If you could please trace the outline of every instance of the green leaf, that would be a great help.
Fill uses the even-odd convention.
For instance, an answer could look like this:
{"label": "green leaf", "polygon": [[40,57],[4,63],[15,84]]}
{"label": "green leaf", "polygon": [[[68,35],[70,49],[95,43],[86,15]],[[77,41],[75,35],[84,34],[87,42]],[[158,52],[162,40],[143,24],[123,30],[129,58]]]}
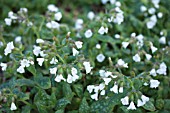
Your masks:
{"label": "green leaf", "polygon": [[73,87],[76,93],[79,97],[83,97],[83,86],[80,84],[77,84],[73,85]]}
{"label": "green leaf", "polygon": [[139,78],[135,78],[134,80],[133,78],[133,82],[135,89],[141,89],[139,88],[143,85],[141,80]]}
{"label": "green leaf", "polygon": [[71,103],[68,99],[64,98],[58,100],[55,108],[58,109],[64,109],[65,108],[67,104],[71,104]]}
{"label": "green leaf", "polygon": [[64,113],[64,110],[58,110],[54,113]]}
{"label": "green leaf", "polygon": [[37,107],[38,111],[42,113],[47,113],[51,111],[52,109],[53,108],[54,108],[56,103],[54,102],[52,97],[47,94],[44,90],[40,89],[39,90],[37,94],[36,94],[34,98],[34,102]]}
{"label": "green leaf", "polygon": [[30,106],[23,106],[22,108],[22,112],[20,113],[30,113],[31,111],[31,110]]}
{"label": "green leaf", "polygon": [[16,82],[16,86],[34,86],[35,85],[34,81],[33,81],[29,79],[18,79]]}
{"label": "green leaf", "polygon": [[170,110],[170,106],[169,108],[170,104],[170,99],[165,99],[164,102],[164,109]]}
{"label": "green leaf", "polygon": [[22,92],[17,88],[13,89],[12,91],[16,96],[17,94],[18,99],[23,100],[29,100],[30,96],[29,97],[29,93],[24,93]]}
{"label": "green leaf", "polygon": [[151,101],[147,101],[149,102],[145,102],[147,103],[143,106],[142,107],[147,110],[151,111],[155,111],[155,108],[152,102]]}
{"label": "green leaf", "polygon": [[82,100],[82,101],[79,108],[79,113],[89,113],[89,110],[90,108],[87,102],[85,96]]}
{"label": "green leaf", "polygon": [[127,91],[123,91],[125,92],[121,94],[113,94],[110,98],[106,99],[99,100],[93,103],[92,104],[90,107],[91,112],[94,112],[97,113],[95,112],[100,113],[111,113],[115,106],[115,105],[119,105],[120,103],[120,99],[125,96]]}
{"label": "green leaf", "polygon": [[29,65],[31,66],[27,67],[27,70],[33,74],[35,77],[36,75],[36,70],[34,65]]}
{"label": "green leaf", "polygon": [[164,100],[160,99],[156,99],[156,108],[161,109],[164,107]]}
{"label": "green leaf", "polygon": [[67,99],[71,101],[73,96],[73,93],[71,88],[69,84],[67,83],[63,83],[63,89],[62,90],[64,95]]}
{"label": "green leaf", "polygon": [[96,35],[97,39],[103,42],[112,43],[116,41],[111,37],[109,36],[98,35],[97,36]]}
{"label": "green leaf", "polygon": [[47,89],[51,88],[51,82],[49,77],[42,77],[38,76],[40,77],[35,77],[35,79],[34,79],[38,86],[42,88],[43,89]]}

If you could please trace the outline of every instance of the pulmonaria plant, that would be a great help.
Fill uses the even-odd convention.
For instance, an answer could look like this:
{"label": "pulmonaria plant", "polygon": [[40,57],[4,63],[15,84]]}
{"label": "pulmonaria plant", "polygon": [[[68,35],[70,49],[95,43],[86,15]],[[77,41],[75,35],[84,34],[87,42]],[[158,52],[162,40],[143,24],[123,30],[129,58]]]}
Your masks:
{"label": "pulmonaria plant", "polygon": [[5,112],[15,111],[20,112],[40,112],[44,113],[51,112],[61,113],[68,112],[82,113],[99,112],[103,113],[120,112],[124,113],[131,112],[130,110],[137,110],[134,112],[160,112],[163,108],[166,113],[169,100],[169,64],[170,50],[168,36],[169,38],[168,30],[162,24],[161,17],[166,19],[167,15],[162,13],[163,2],[158,0],[144,1],[137,3],[138,9],[130,4],[134,2],[130,2],[114,0],[101,0],[101,8],[87,11],[82,11],[82,15],[77,15],[76,11],[73,15],[71,9],[61,9],[53,4],[46,4],[43,14],[36,14],[32,16],[29,12],[27,8],[20,8],[19,11],[10,11],[7,18],[3,19],[3,24],[4,31],[0,33],[0,65],[2,72],[2,78],[0,88],[0,111]]}

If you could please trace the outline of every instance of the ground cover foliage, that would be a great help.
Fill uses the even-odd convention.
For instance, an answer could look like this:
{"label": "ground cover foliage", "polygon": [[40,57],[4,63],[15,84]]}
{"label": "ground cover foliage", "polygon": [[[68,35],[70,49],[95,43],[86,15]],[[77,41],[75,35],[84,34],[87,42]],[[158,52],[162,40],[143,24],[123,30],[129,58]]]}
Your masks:
{"label": "ground cover foliage", "polygon": [[0,65],[0,112],[15,113],[71,113],[170,113],[170,76],[169,72],[170,60],[170,15],[169,0],[78,0],[29,0],[0,0]]}

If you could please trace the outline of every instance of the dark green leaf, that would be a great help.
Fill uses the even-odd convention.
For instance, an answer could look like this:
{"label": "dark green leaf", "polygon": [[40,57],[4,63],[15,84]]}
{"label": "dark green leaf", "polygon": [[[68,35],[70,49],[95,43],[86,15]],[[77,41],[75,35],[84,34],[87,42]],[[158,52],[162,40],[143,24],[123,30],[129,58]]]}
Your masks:
{"label": "dark green leaf", "polygon": [[56,105],[56,109],[64,109],[65,108],[67,104],[71,104],[71,103],[68,99],[64,98],[58,100]]}
{"label": "dark green leaf", "polygon": [[51,88],[51,82],[49,77],[41,77],[37,76],[39,77],[35,77],[35,81],[37,84],[39,86],[44,89],[48,89]]}
{"label": "dark green leaf", "polygon": [[143,106],[141,106],[145,109],[151,111],[155,111],[155,108],[152,102],[150,101],[149,101]]}
{"label": "dark green leaf", "polygon": [[79,108],[79,113],[89,113],[89,110],[90,108],[87,102],[85,96],[82,100],[82,101]]}

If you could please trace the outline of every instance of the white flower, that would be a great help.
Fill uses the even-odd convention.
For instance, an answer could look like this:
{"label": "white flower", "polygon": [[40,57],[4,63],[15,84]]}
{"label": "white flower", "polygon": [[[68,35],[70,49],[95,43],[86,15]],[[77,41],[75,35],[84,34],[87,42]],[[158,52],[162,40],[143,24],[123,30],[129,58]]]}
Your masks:
{"label": "white flower", "polygon": [[99,49],[101,48],[101,45],[100,44],[96,44],[96,48]]}
{"label": "white flower", "polygon": [[162,74],[166,75],[167,73],[166,74],[167,68],[167,67],[165,63],[163,63],[165,62],[161,63],[159,69],[157,71],[158,74]]}
{"label": "white flower", "polygon": [[128,108],[126,109],[131,110],[136,110],[136,108],[133,101],[132,100]]}
{"label": "white flower", "polygon": [[103,90],[105,88],[105,84],[104,83],[100,83],[102,84],[99,84],[98,88],[99,86],[99,90]]}
{"label": "white flower", "polygon": [[28,22],[27,25],[29,27],[33,26],[33,23],[32,22]]}
{"label": "white flower", "polygon": [[97,93],[98,93],[98,92],[100,88],[99,86],[95,86],[94,88],[94,92]]}
{"label": "white flower", "polygon": [[152,53],[156,52],[158,49],[152,45],[151,48]]}
{"label": "white flower", "polygon": [[112,4],[115,4],[116,0],[110,0],[111,5]]}
{"label": "white flower", "polygon": [[111,3],[115,3],[113,2],[116,1],[115,4],[118,8],[119,6],[120,8],[121,4],[119,1],[114,0],[110,0]]}
{"label": "white flower", "polygon": [[122,97],[121,101],[123,105],[129,105],[129,97],[127,96],[123,98]]}
{"label": "white flower", "polygon": [[77,71],[78,72],[76,68],[72,67],[71,70],[71,74],[73,75],[77,75]]}
{"label": "white flower", "polygon": [[56,14],[55,12],[54,18],[55,16],[55,20],[60,21],[62,17],[62,13],[61,12],[57,12]]}
{"label": "white flower", "polygon": [[136,36],[136,39],[141,42],[143,42],[144,36],[142,34],[138,34],[140,35]]}
{"label": "white flower", "polygon": [[105,85],[108,85],[112,79],[110,78],[103,78],[103,79],[105,83]]}
{"label": "white flower", "polygon": [[88,38],[92,37],[93,34],[91,30],[89,28],[84,34],[86,38]]}
{"label": "white flower", "polygon": [[12,102],[11,105],[10,109],[11,111],[16,110],[17,110],[17,108],[14,102]]}
{"label": "white flower", "polygon": [[100,93],[100,95],[105,95],[105,90],[102,90]]}
{"label": "white flower", "polygon": [[105,77],[105,70],[99,70],[99,73],[101,77]]}
{"label": "white flower", "polygon": [[158,7],[159,9],[159,4],[160,0],[151,0],[151,1],[157,9]]}
{"label": "white flower", "polygon": [[60,25],[58,22],[52,21],[47,23],[46,22],[46,27],[52,29],[50,28],[55,29],[59,29]]}
{"label": "white flower", "polygon": [[115,38],[118,39],[120,38],[120,35],[119,34],[115,34]]}
{"label": "white flower", "polygon": [[34,61],[30,61],[30,64],[33,65],[34,63]]}
{"label": "white flower", "polygon": [[158,18],[162,18],[163,17],[163,13],[161,12],[160,12],[157,14]]}
{"label": "white flower", "polygon": [[75,48],[72,48],[73,56],[75,56],[79,54],[79,50],[78,52]]}
{"label": "white flower", "polygon": [[108,33],[108,28],[106,27],[105,29],[102,25],[98,31],[99,34],[103,35],[104,33]]}
{"label": "white flower", "polygon": [[156,12],[155,8],[151,7],[153,8],[149,8],[148,10],[149,14],[154,14]]}
{"label": "white flower", "polygon": [[141,13],[142,12],[144,12],[148,9],[146,7],[142,5],[140,8]]}
{"label": "white flower", "polygon": [[145,54],[146,59],[149,60],[153,57],[149,54]]}
{"label": "white flower", "polygon": [[21,38],[21,36],[17,36],[16,38],[15,36],[15,42],[17,43],[21,43],[22,36]]}
{"label": "white flower", "polygon": [[87,17],[91,20],[93,20],[95,16],[94,12],[92,11],[90,11],[87,15]]}
{"label": "white flower", "polygon": [[146,24],[148,29],[152,29],[155,25],[156,23],[153,21],[148,21]]}
{"label": "white flower", "polygon": [[101,0],[102,4],[106,4],[109,0]]}
{"label": "white flower", "polygon": [[93,89],[94,89],[94,85],[88,85],[87,88],[88,92],[91,93],[92,93]]}
{"label": "white flower", "polygon": [[119,93],[123,93],[123,87],[120,87],[119,89]]}
{"label": "white flower", "polygon": [[156,24],[156,22],[155,21],[151,21],[151,20],[146,23],[148,29],[152,29]]}
{"label": "white flower", "polygon": [[97,101],[98,99],[98,93],[94,93],[96,94],[91,95],[91,98]]}
{"label": "white flower", "polygon": [[17,68],[17,72],[22,73],[20,74],[25,73],[24,67],[23,66],[19,66],[21,67]]}
{"label": "white flower", "polygon": [[122,42],[123,49],[124,47],[126,49],[129,44],[129,42]]}
{"label": "white flower", "polygon": [[107,71],[103,70],[99,70],[99,73],[101,77],[106,78],[110,76],[112,76],[112,72]]}
{"label": "white flower", "polygon": [[155,80],[151,79],[150,82],[150,88],[157,88],[159,86],[160,82],[157,80]]}
{"label": "white flower", "polygon": [[140,62],[141,60],[140,56],[137,54],[134,56],[133,55],[133,60],[136,62]]}
{"label": "white flower", "polygon": [[156,15],[154,15],[150,17],[150,20],[145,24],[147,24],[147,28],[150,29],[151,29],[156,25],[157,21]]}
{"label": "white flower", "polygon": [[98,54],[96,58],[98,62],[103,62],[105,60],[105,56],[103,54],[99,54],[99,56]]}
{"label": "white flower", "polygon": [[11,26],[12,21],[13,20],[9,18],[5,18],[5,21],[6,25]]}
{"label": "white flower", "polygon": [[38,56],[39,55],[41,51],[41,47],[37,46],[34,45],[34,47],[33,51],[34,55]]}
{"label": "white flower", "polygon": [[22,59],[24,60],[21,60],[20,65],[23,67],[29,67],[30,65],[30,61],[26,59]]}
{"label": "white flower", "polygon": [[20,12],[25,13],[29,12],[28,11],[28,9],[26,8],[20,8]]}
{"label": "white flower", "polygon": [[66,81],[65,77],[64,79],[61,73],[60,75],[57,75],[55,79],[56,82],[61,82],[61,80]]}
{"label": "white flower", "polygon": [[162,36],[159,40],[159,43],[164,44],[166,44],[166,37]]}
{"label": "white flower", "polygon": [[17,15],[16,17],[12,11],[11,11],[9,12],[8,13],[8,17],[11,19],[17,19]]}
{"label": "white flower", "polygon": [[149,101],[149,98],[144,95],[142,95],[141,98],[143,100],[138,99],[137,101],[137,105],[138,107],[142,106],[147,102]]}
{"label": "white flower", "polygon": [[37,58],[37,61],[40,66],[42,66],[43,63],[45,59],[43,58]]}
{"label": "white flower", "polygon": [[114,18],[114,23],[117,23],[119,26],[124,20],[123,12],[120,12],[116,14],[116,18]]}
{"label": "white flower", "polygon": [[69,73],[67,77],[67,82],[70,83],[74,82],[73,81],[73,75],[72,77]]}
{"label": "white flower", "polygon": [[144,103],[148,102],[149,101],[149,97],[147,97],[144,95],[142,95],[141,98]]}
{"label": "white flower", "polygon": [[58,8],[53,4],[49,4],[47,8],[48,8],[49,11],[53,12],[57,12],[58,10]]}
{"label": "white flower", "polygon": [[164,32],[162,31],[161,30],[160,35],[164,35]]}
{"label": "white flower", "polygon": [[78,49],[82,48],[82,46],[83,42],[79,41],[76,41],[75,44]]}
{"label": "white flower", "polygon": [[75,73],[72,77],[73,81],[77,81],[75,80],[79,79],[79,76],[76,74]]}
{"label": "white flower", "polygon": [[50,74],[52,74],[56,75],[57,69],[57,67],[53,67],[55,68],[50,68]]}
{"label": "white flower", "polygon": [[83,19],[77,19],[75,23],[75,27],[78,31],[78,29],[82,29],[83,25]]}
{"label": "white flower", "polygon": [[112,91],[117,94],[118,94],[118,85],[117,84],[113,84],[115,85],[109,90]]}
{"label": "white flower", "polygon": [[41,51],[40,54],[41,57],[45,57],[47,54],[44,53],[44,51]]}
{"label": "white flower", "polygon": [[44,40],[42,39],[36,39],[36,43],[44,43]]}
{"label": "white flower", "polygon": [[150,71],[150,75],[155,76],[156,76],[156,71],[157,70],[153,69]]}
{"label": "white flower", "polygon": [[2,67],[2,71],[6,71],[7,65],[7,63],[1,63],[0,66]]}
{"label": "white flower", "polygon": [[4,53],[6,56],[10,53],[11,53],[14,48],[13,42],[9,42],[6,47],[4,51]]}
{"label": "white flower", "polygon": [[3,42],[0,41],[0,47],[2,47],[4,45]]}
{"label": "white flower", "polygon": [[146,86],[148,86],[148,83],[145,82],[143,85]]}
{"label": "white flower", "polygon": [[86,74],[87,74],[91,72],[92,67],[90,66],[90,62],[85,62],[87,61],[83,62],[84,68],[85,66]]}
{"label": "white flower", "polygon": [[109,19],[108,17],[108,22],[111,23],[113,21],[114,17],[112,15]]}
{"label": "white flower", "polygon": [[132,32],[134,33],[131,33],[131,37],[134,38],[132,37],[136,37],[136,33]]}
{"label": "white flower", "polygon": [[119,66],[124,66],[122,67],[128,68],[128,64],[126,63],[121,59],[119,59],[117,63]]}
{"label": "white flower", "polygon": [[139,99],[137,101],[137,107],[143,106],[145,103]]}
{"label": "white flower", "polygon": [[57,64],[58,61],[54,56],[50,62],[50,64]]}

